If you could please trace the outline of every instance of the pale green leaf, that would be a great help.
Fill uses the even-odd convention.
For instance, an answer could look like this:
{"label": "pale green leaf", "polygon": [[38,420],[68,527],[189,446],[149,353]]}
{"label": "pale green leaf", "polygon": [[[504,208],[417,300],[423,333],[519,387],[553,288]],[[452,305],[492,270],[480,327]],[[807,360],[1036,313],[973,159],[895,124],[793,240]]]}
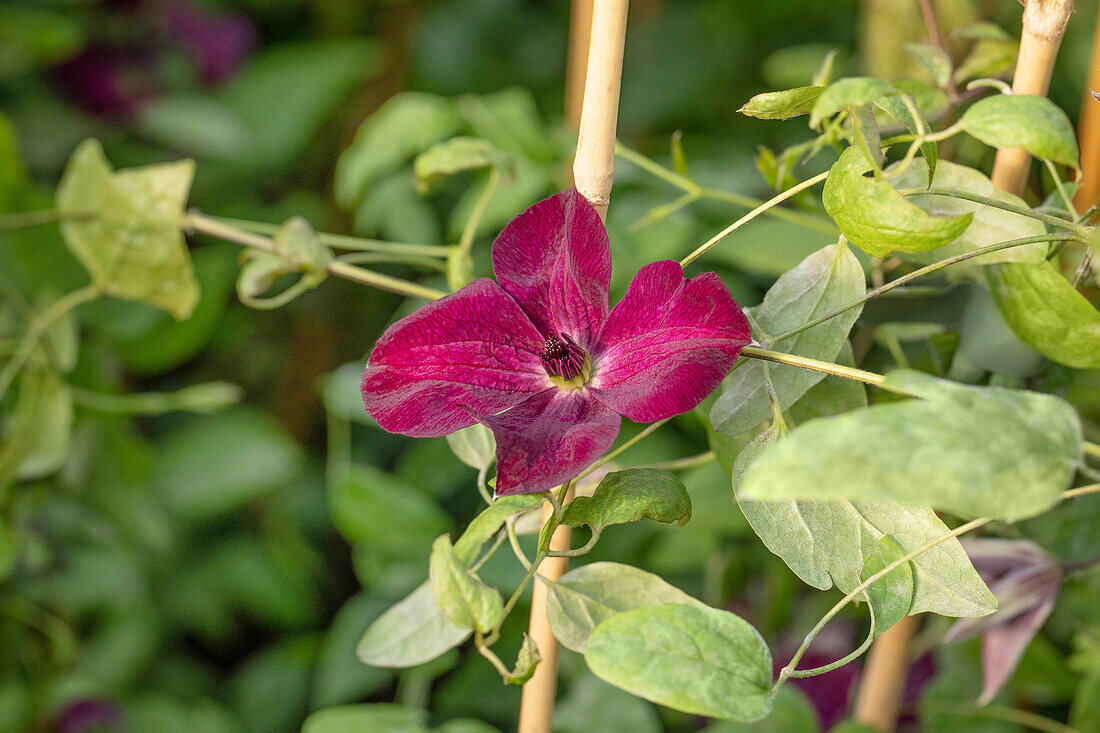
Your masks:
{"label": "pale green leaf", "polygon": [[461,563],[468,565],[472,564],[481,548],[501,527],[506,519],[518,513],[529,511],[538,507],[543,501],[542,495],[532,494],[499,497],[471,521],[461,536],[454,544],[454,550]]}
{"label": "pale green leaf", "polygon": [[450,434],[446,436],[447,443],[457,458],[464,464],[478,470],[488,467],[495,458],[496,444],[491,431],[479,422],[471,426]]}
{"label": "pale green leaf", "polygon": [[[853,301],[865,294],[865,276],[857,259],[845,244],[827,246],[810,255],[795,268],[781,276],[765,296],[763,303],[752,310],[753,319],[761,331],[757,336],[766,339],[802,325]],[[730,435],[736,435],[751,429],[769,418],[771,410],[764,378],[766,368],[782,410],[786,410],[825,376],[821,373],[779,364],[765,364],[759,360],[749,359],[738,365],[723,382],[720,395],[710,412],[710,420],[715,430]],[[831,361],[837,357],[862,309],[857,306],[819,325],[788,338],[768,344],[769,348],[809,358]]]}
{"label": "pale green leaf", "polygon": [[759,633],[749,623],[727,611],[693,605],[662,605],[631,610],[615,615],[599,624],[591,635],[585,657],[589,667],[598,677],[633,694],[687,713],[740,721],[751,721],[765,717],[771,708],[772,661],[770,651]]}
{"label": "pale green leaf", "polygon": [[967,387],[914,372],[894,372],[889,383],[925,398],[881,405],[807,423],[763,453],[747,471],[742,489],[744,496],[759,499],[888,499],[911,504],[925,504],[966,517],[989,516],[1012,521],[1039,514],[1054,504],[1069,485],[1082,453],[1081,426],[1074,410],[1062,400],[1049,395],[998,388]]}
{"label": "pale green leaf", "polygon": [[521,647],[515,664],[509,675],[504,677],[505,684],[523,685],[531,678],[541,660],[541,656],[536,642],[525,632],[522,638]]}
{"label": "pale green leaf", "polygon": [[400,479],[375,467],[364,465],[356,465],[336,476],[329,486],[329,503],[334,525],[350,543],[368,543],[395,553],[413,553],[449,528],[448,516],[429,496],[417,491]]}
{"label": "pale green leaf", "polygon": [[379,667],[396,668],[412,667],[430,661],[463,642],[471,633],[471,628],[461,628],[450,622],[435,600],[430,582],[425,581],[405,598],[390,608],[371,624],[357,646],[356,652],[359,659],[365,664]]}
{"label": "pale green leaf", "polygon": [[583,654],[593,630],[600,622],[618,613],[632,609],[665,604],[703,604],[659,577],[632,566],[609,562],[596,562],[570,571],[549,587],[547,599],[547,616],[554,635],[567,648]]}
{"label": "pale green leaf", "polygon": [[[914,595],[914,577],[909,563],[904,563],[889,572],[869,587],[866,592],[874,613],[874,632],[876,636],[886,631],[909,613]],[[888,535],[884,535],[875,540],[870,540],[869,533],[865,533],[864,560],[860,581],[865,581],[890,564],[904,557],[905,553],[898,544]]]}
{"label": "pale green leaf", "polygon": [[824,88],[819,86],[806,86],[787,90],[757,94],[738,110],[741,114],[761,119],[786,119],[810,113]]}
{"label": "pale green leaf", "polygon": [[25,371],[20,381],[20,389],[34,389],[37,399],[33,415],[26,416],[34,423],[17,471],[17,477],[22,480],[40,479],[60,469],[68,459],[73,420],[73,405],[71,391],[68,384],[55,371]]}
{"label": "pale green leaf", "polygon": [[[884,97],[878,100],[874,105],[895,121],[905,126],[909,131],[915,135],[921,134],[922,129],[926,134],[931,128],[923,118],[915,100],[907,95]],[[927,173],[927,183],[931,186],[932,176],[938,163],[938,151],[936,142],[925,141],[920,146],[920,150],[926,164],[924,167]],[[914,110],[905,101],[909,101],[916,110],[916,116]],[[895,181],[894,186],[899,186]]]}
{"label": "pale green leaf", "polygon": [[510,158],[486,140],[468,137],[456,137],[434,145],[418,155],[414,162],[414,171],[416,178],[418,191],[422,194],[426,194],[439,179],[461,172],[491,167],[507,170],[510,166]]}
{"label": "pale green leaf", "polygon": [[194,172],[194,162],[187,160],[113,172],[98,141],[90,139],[80,144],[71,157],[57,191],[57,208],[60,213],[75,216],[62,222],[61,231],[67,245],[88,271],[94,283],[108,294],[157,306],[180,320],[187,318],[198,304],[199,288],[180,226]]}
{"label": "pale green leaf", "polygon": [[1048,262],[1033,265],[1007,264],[988,272],[993,294],[999,308],[1012,330],[1025,342],[1049,359],[1076,368],[1100,368],[1100,312]]}
{"label": "pale green leaf", "polygon": [[[739,506],[755,532],[772,552],[781,557],[805,583],[825,591],[834,585],[847,594],[862,582],[865,548],[887,538],[908,553],[949,530],[931,509],[904,506],[887,500],[848,501],[844,499],[810,500],[785,499],[760,501],[743,498],[740,491],[744,473],[758,455],[778,439],[778,432],[770,427],[739,453],[732,472],[734,489]],[[906,598],[907,613],[932,612],[949,616],[979,616],[993,612],[997,603],[972,566],[959,541],[952,538],[910,561],[913,586]],[[846,412],[867,405],[866,394],[861,384],[832,377],[817,384],[790,412],[800,420]]]}
{"label": "pale green leaf", "polygon": [[1080,168],[1078,144],[1072,124],[1064,112],[1046,98],[1030,95],[1001,94],[980,100],[967,109],[958,122],[962,129],[988,145],[1000,148],[1022,147],[1036,157],[1048,159],[1053,162],[1076,168]]}
{"label": "pale green leaf", "polygon": [[1006,34],[1002,37],[980,37],[954,72],[953,80],[958,84],[981,78],[995,78],[1012,69],[1016,62],[1019,46],[1018,42]]}
{"label": "pale green leaf", "polygon": [[830,171],[822,193],[824,206],[844,235],[853,243],[872,255],[882,257],[894,252],[921,252],[942,247],[958,237],[970,223],[972,214],[946,217],[931,216],[904,197],[886,181],[879,181],[865,176],[873,167],[857,146],[847,149]]}
{"label": "pale green leaf", "polygon": [[431,145],[452,135],[460,128],[461,122],[453,101],[438,96],[415,92],[404,92],[389,99],[361,125],[352,143],[342,154],[337,162],[334,185],[336,199],[346,210],[355,210],[365,198],[372,185],[382,177],[402,167],[417,154]]}
{"label": "pale green leaf", "polygon": [[812,108],[810,126],[816,128],[823,119],[843,109],[868,105],[882,97],[901,93],[898,89],[885,81],[869,77],[851,77],[840,79],[830,84],[820,95]]}
{"label": "pale green leaf", "polygon": [[433,542],[430,563],[430,584],[435,599],[447,617],[455,626],[474,629],[487,634],[500,623],[502,617],[503,601],[501,594],[478,579],[456,555],[448,535],[443,534]]}
{"label": "pale green leaf", "polygon": [[330,707],[320,710],[310,715],[303,724],[301,733],[396,733],[427,733],[428,712],[420,708],[392,704],[359,704]]}
{"label": "pale green leaf", "polygon": [[611,473],[602,480],[591,497],[579,496],[566,506],[562,522],[569,526],[588,525],[594,533],[600,533],[607,526],[631,522],[646,518],[665,523],[685,524],[691,516],[691,501],[682,481],[672,473],[655,469],[637,468]]}
{"label": "pale green leaf", "polygon": [[[917,195],[908,198],[912,203],[934,216],[972,215],[971,224],[953,241],[933,251],[902,255],[905,259],[925,264],[1012,239],[1042,235],[1047,233],[1046,227],[1036,219],[989,206],[948,196],[932,195],[925,196]],[[997,189],[985,175],[978,170],[943,160],[936,169],[931,182],[932,187],[957,189],[1027,208],[1026,202],[1017,196]],[[1045,258],[1048,246],[1044,242],[1001,250],[970,260],[967,264],[988,264],[1000,262],[1042,262]],[[906,170],[891,180],[897,189],[925,188],[928,180],[928,166],[924,161],[914,160]]]}
{"label": "pale green leaf", "polygon": [[942,48],[930,44],[905,42],[902,47],[906,54],[928,72],[937,87],[944,88],[950,79],[952,71],[952,62],[950,57]]}

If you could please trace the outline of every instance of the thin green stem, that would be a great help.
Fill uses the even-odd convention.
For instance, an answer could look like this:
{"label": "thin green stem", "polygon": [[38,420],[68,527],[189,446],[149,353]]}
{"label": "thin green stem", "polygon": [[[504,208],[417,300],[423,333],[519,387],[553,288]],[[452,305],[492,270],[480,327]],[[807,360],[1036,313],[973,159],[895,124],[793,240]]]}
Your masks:
{"label": "thin green stem", "polygon": [[956,255],[918,269],[899,277],[828,313],[769,339],[770,343],[776,343],[815,327],[835,317],[872,299],[921,277],[932,274],[951,265],[995,252],[1015,247],[1044,242],[1077,240],[1076,235],[1066,232],[1024,237],[982,247]]}
{"label": "thin green stem", "polygon": [[444,262],[437,258],[414,255],[407,255],[372,252],[354,252],[337,256],[336,259],[351,264],[405,264],[422,268],[445,272],[447,267]]}
{"label": "thin green stem", "polygon": [[1084,453],[1087,455],[1100,460],[1100,446],[1085,440],[1084,445]]}
{"label": "thin green stem", "polygon": [[[339,277],[376,288],[410,297],[419,297],[432,300],[444,297],[446,293],[414,283],[360,268],[333,258],[326,267],[330,273]],[[270,238],[240,229],[207,216],[193,209],[184,216],[181,226],[184,230],[194,231],[268,252],[275,252],[274,243]]]}
{"label": "thin green stem", "polygon": [[745,346],[741,352],[742,356],[808,369],[869,384],[899,394],[911,397],[915,395],[905,390],[888,385],[885,376],[876,373],[837,364],[771,350],[755,346]]}
{"label": "thin green stem", "polygon": [[[723,202],[749,209],[759,207],[763,202],[755,197],[701,186],[691,179],[657,163],[617,141],[615,149],[616,155],[636,165],[651,174],[675,186],[689,195]],[[831,235],[837,234],[837,230],[833,224],[827,220],[813,215],[788,209],[769,209],[764,213]]]}
{"label": "thin green stem", "polygon": [[611,451],[598,461],[593,464],[587,469],[579,474],[573,481],[577,482],[603,465],[612,460],[623,452],[631,447],[668,422],[670,418],[665,419],[649,425],[635,436],[620,446]]}
{"label": "thin green stem", "polygon": [[668,471],[675,471],[691,469],[711,462],[716,459],[716,453],[713,451],[707,451],[693,456],[661,462],[646,465],[643,467],[654,469]]}
{"label": "thin green stem", "polygon": [[509,518],[505,523],[509,542],[515,555],[526,571],[532,571],[532,564],[520,546],[518,536],[515,529],[515,523],[514,518]]}
{"label": "thin green stem", "polygon": [[589,553],[598,542],[601,533],[594,531],[586,544],[579,548],[566,550],[556,551],[552,550],[547,553],[547,557],[575,557],[582,556]]}
{"label": "thin green stem", "polygon": [[1093,494],[1100,493],[1100,483],[1095,483],[1065,491],[1060,498],[1062,500],[1070,499]]}
{"label": "thin green stem", "polygon": [[495,166],[491,170],[485,188],[474,207],[465,225],[456,248],[461,255],[466,255],[470,253],[479,224],[497,188],[501,178],[501,174],[499,168]]}
{"label": "thin green stem", "polygon": [[211,382],[194,385],[172,392],[117,393],[101,392],[70,386],[70,390],[74,403],[82,407],[100,412],[117,414],[151,416],[183,411],[207,413],[235,404],[243,397],[243,391],[238,385],[226,382]]}
{"label": "thin green stem", "polygon": [[1062,219],[1035,211],[1025,206],[1021,206],[992,198],[957,189],[936,187],[927,189],[921,188],[906,189],[899,192],[903,195],[909,197],[928,195],[952,197],[1000,209],[1038,220],[1049,225],[1073,232],[1080,241],[1087,242],[1090,233],[1088,228]]}
{"label": "thin green stem", "polygon": [[702,255],[738,228],[780,203],[825,180],[828,175],[828,170],[784,191],[758,206],[713,237],[682,260],[681,265],[686,266]]}
{"label": "thin green stem", "polygon": [[870,616],[870,627],[866,638],[860,646],[847,655],[826,665],[806,670],[795,670],[793,663],[786,666],[781,671],[779,677],[773,689],[777,690],[787,678],[804,678],[818,676],[835,670],[860,657],[871,646],[876,634],[876,619],[873,605],[868,598],[867,603]]}
{"label": "thin green stem", "polygon": [[1048,159],[1042,158],[1043,162],[1047,168],[1052,178],[1061,199],[1065,207],[1066,213],[1074,217],[1074,224],[1079,223],[1080,220],[1077,214],[1071,198],[1066,190],[1054,163]]}
{"label": "thin green stem", "polygon": [[65,221],[91,220],[97,215],[93,212],[64,212],[54,209],[16,213],[0,216],[0,231],[8,231],[57,223]]}
{"label": "thin green stem", "polygon": [[0,372],[0,400],[4,396],[20,370],[30,357],[42,337],[52,324],[74,308],[98,297],[103,292],[97,284],[90,284],[58,299],[42,311],[29,323],[26,333],[12,357]]}
{"label": "thin green stem", "polygon": [[922,710],[943,715],[974,716],[983,717],[1017,724],[1029,729],[1046,733],[1079,733],[1078,729],[1034,713],[1007,707],[994,705],[987,705],[980,707],[972,705],[934,702],[928,702],[921,705]]}
{"label": "thin green stem", "polygon": [[[316,234],[320,243],[332,247],[345,250],[384,253],[388,254],[444,258],[449,254],[451,248],[444,245],[431,245],[400,243],[320,232]],[[281,225],[219,216],[206,216],[209,219],[250,232],[273,236],[281,229]]]}
{"label": "thin green stem", "polygon": [[484,464],[478,471],[477,477],[476,479],[478,492],[487,505],[492,505],[492,497],[489,493],[486,480],[488,468],[488,464]]}
{"label": "thin green stem", "polygon": [[[861,595],[876,582],[884,577],[891,571],[943,542],[978,528],[990,522],[992,518],[980,518],[967,523],[926,543],[917,549],[890,563],[880,570],[868,577],[830,609],[818,622],[805,638],[787,667],[793,670],[804,655],[815,638],[830,620],[853,600]],[[781,674],[773,690],[773,695],[786,678]]]}

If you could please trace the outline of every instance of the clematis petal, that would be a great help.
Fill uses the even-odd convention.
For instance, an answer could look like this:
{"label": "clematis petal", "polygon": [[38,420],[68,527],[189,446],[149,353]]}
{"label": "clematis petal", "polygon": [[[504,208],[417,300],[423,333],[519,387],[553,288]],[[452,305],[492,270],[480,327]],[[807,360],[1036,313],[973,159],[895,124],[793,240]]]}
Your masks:
{"label": "clematis petal", "polygon": [[428,304],[389,327],[378,340],[364,373],[361,390],[367,411],[386,430],[416,437],[439,437],[475,423],[478,417],[498,413],[552,386],[539,358],[544,339],[513,299],[491,280],[481,278],[451,295]]}
{"label": "clematis petal", "polygon": [[1015,671],[1024,652],[1041,628],[1053,609],[1057,596],[1051,596],[1043,602],[1026,612],[1002,624],[989,629],[982,638],[981,663],[983,671],[983,690],[977,702],[979,706],[987,704],[993,699]]}
{"label": "clematis petal", "polygon": [[586,348],[590,347],[608,312],[608,298],[611,268],[609,241],[603,223],[590,203],[573,188],[535,204],[511,221],[493,243],[492,256],[495,274],[503,289],[514,297],[538,328],[547,336],[565,332]]}
{"label": "clematis petal", "polygon": [[593,376],[590,387],[594,395],[608,406],[635,422],[654,422],[695,408],[719,383],[736,361],[741,350],[751,339],[747,319],[716,273],[706,273],[687,280],[677,261],[659,261],[641,268],[622,299],[609,314],[593,352]]}
{"label": "clematis petal", "polygon": [[521,404],[502,414],[486,417],[483,421],[493,430],[497,445],[497,463],[496,496],[546,491],[574,477],[608,450],[614,442],[621,424],[620,416],[581,390],[564,390],[553,388],[531,397]]}

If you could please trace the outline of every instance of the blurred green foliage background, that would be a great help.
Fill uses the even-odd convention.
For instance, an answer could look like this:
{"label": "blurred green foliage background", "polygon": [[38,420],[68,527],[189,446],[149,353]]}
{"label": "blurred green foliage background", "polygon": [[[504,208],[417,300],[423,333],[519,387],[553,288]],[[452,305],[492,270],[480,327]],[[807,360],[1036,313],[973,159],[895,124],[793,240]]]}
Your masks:
{"label": "blurred green foliage background", "polygon": [[[364,414],[356,389],[365,354],[401,305],[399,297],[332,280],[276,312],[247,309],[233,295],[240,247],[196,238],[191,247],[203,295],[195,315],[182,323],[140,304],[105,299],[80,307],[65,334],[76,361],[68,375],[76,410],[23,416],[5,406],[5,441],[24,418],[50,439],[37,472],[0,475],[0,731],[102,730],[279,733],[298,730],[310,711],[347,702],[396,702],[427,710],[432,725],[473,717],[505,731],[513,726],[520,695],[469,649],[401,673],[359,665],[353,650],[369,621],[423,580],[432,538],[463,527],[480,506],[472,471],[454,458],[443,439],[416,441],[380,432]],[[192,156],[198,171],[190,203],[208,213],[274,223],[302,214],[320,230],[423,244],[453,243],[485,182],[475,175],[456,178],[424,197],[415,190],[410,160],[429,143],[460,133],[484,137],[515,159],[515,176],[494,198],[474,246],[476,270],[488,271],[488,243],[503,224],[527,205],[561,188],[574,142],[562,119],[569,6],[565,1],[445,0],[374,2],[364,0],[7,0],[0,7],[0,213],[48,208],[64,162],[80,139],[98,137],[117,168]],[[693,177],[708,186],[765,197],[769,189],[753,163],[760,144],[778,150],[805,137],[801,125],[740,118],[735,111],[754,93],[807,83],[829,49],[838,49],[837,72],[891,76],[908,68],[899,44],[925,38],[915,4],[898,0],[840,1],[635,0],[626,50],[619,132],[628,144],[667,161],[670,133],[680,129]],[[685,529],[641,524],[613,528],[590,558],[627,561],[660,574],[711,604],[734,608],[762,631],[777,654],[788,653],[835,596],[810,591],[757,541],[732,502],[728,475],[713,464],[685,475],[696,513]],[[610,218],[618,293],[642,263],[684,254],[743,212],[736,206],[707,200],[645,227],[637,223],[676,192],[621,160]],[[23,310],[84,285],[87,278],[52,226],[0,233],[0,349],[10,347]],[[1072,589],[1005,694],[1041,706],[1065,707],[1080,674],[1100,659],[1100,646],[1072,648],[1068,640],[1100,602],[1100,580]],[[563,651],[559,732],[694,730],[701,722],[651,705],[595,681],[577,655]],[[785,222],[759,219],[709,258],[741,303],[755,304],[772,280],[830,238]],[[805,685],[817,712],[799,692],[783,692],[776,714],[753,730],[812,730],[844,717],[852,667]],[[1054,100],[1075,118],[1087,70],[1096,3],[1083,2],[1069,29],[1051,91]],[[241,386],[241,404],[204,414],[200,394],[181,411],[136,417],[123,395],[218,381]],[[700,425],[690,414],[622,458],[624,463],[675,459],[708,449]],[[979,685],[974,644],[943,651],[930,689],[950,699],[972,700]],[[950,0],[936,5],[953,26],[988,18],[1018,32],[1017,3]],[[1100,516],[1100,500],[1082,499],[1074,513],[1034,520],[1023,528],[1054,541]],[[488,582],[516,583],[521,569],[502,552],[481,573]],[[859,630],[854,620],[823,639],[820,655],[843,654]],[[349,458],[363,466],[344,482],[326,483],[326,463]],[[1094,538],[1060,547],[1066,561],[1100,553]],[[501,656],[515,655],[523,613],[506,626]],[[885,303],[873,320],[929,320],[935,314],[895,312]],[[958,717],[932,718],[925,730],[962,730]],[[1010,724],[984,720],[964,730],[1018,730]],[[1076,384],[1081,400],[1096,402],[1095,388]],[[712,733],[748,730],[748,726],[713,724]],[[441,273],[424,281],[445,288]],[[408,277],[408,267],[380,266]]]}

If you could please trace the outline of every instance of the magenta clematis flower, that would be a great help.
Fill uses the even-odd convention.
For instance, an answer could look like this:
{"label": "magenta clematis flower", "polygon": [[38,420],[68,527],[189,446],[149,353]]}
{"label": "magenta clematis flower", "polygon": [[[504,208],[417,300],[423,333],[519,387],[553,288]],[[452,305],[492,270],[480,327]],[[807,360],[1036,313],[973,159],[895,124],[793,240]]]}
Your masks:
{"label": "magenta clematis flower", "polygon": [[622,415],[636,422],[654,422],[692,409],[719,384],[751,337],[746,318],[718,276],[712,272],[687,279],[677,261],[659,261],[641,268],[621,301],[609,313],[610,251],[606,231],[595,209],[573,189],[539,202],[510,222],[493,244],[492,259],[498,282],[482,278],[402,319],[383,332],[372,353],[361,383],[367,412],[386,430],[416,437],[439,437],[481,421],[493,431],[497,445],[497,496],[545,491],[572,478],[611,447],[619,431]]}

